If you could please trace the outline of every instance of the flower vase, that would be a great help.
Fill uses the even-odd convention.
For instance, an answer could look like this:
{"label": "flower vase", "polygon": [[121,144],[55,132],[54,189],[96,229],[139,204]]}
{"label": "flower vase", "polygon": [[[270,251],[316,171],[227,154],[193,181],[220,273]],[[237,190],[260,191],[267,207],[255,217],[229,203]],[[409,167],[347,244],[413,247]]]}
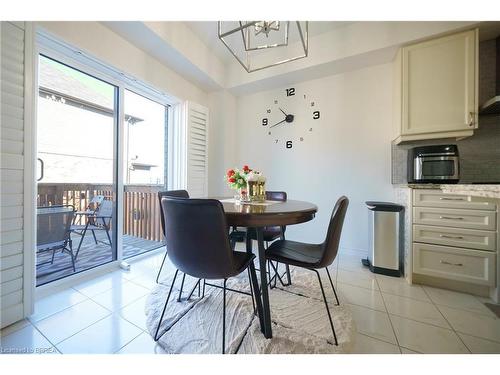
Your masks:
{"label": "flower vase", "polygon": [[246,187],[243,187],[238,189],[238,199],[240,202],[244,202],[248,201],[248,192]]}

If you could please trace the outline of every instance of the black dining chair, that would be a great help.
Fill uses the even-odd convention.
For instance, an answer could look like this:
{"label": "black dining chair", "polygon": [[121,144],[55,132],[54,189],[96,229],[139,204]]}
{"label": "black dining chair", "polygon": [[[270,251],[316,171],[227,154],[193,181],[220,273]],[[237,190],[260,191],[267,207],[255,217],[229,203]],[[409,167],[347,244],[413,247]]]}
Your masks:
{"label": "black dining chair", "polygon": [[[277,272],[278,268],[278,262],[275,266],[271,261],[268,261],[268,272],[271,273],[271,267],[276,271],[273,277],[270,276],[269,282],[270,288],[275,288],[277,278],[283,286],[287,286],[291,285],[291,276],[289,266],[285,264],[285,272],[281,275]],[[278,239],[284,240],[285,236],[286,226],[272,226],[263,228],[263,238],[265,242],[266,248],[269,246],[269,243]],[[287,193],[283,191],[266,191],[266,200],[277,201],[283,201],[283,202],[287,200]],[[250,228],[246,234],[253,240],[257,240],[257,235],[255,229]],[[287,282],[282,281],[286,273],[287,278]]]}
{"label": "black dining chair", "polygon": [[[262,326],[262,308],[259,289],[253,262],[255,255],[244,252],[232,251],[228,235],[228,227],[223,207],[220,201],[211,199],[186,199],[165,197],[161,200],[164,216],[164,230],[169,259],[177,268],[167,296],[154,338],[156,342],[167,330],[161,333],[159,331],[176,278],[179,271],[196,278],[204,280],[202,298],[204,298],[205,285],[223,288],[223,314],[222,353],[225,354],[226,291],[230,290],[255,297],[259,318]],[[227,288],[227,279],[238,275],[249,268],[250,271],[250,284],[254,294]],[[206,280],[223,280],[223,286],[206,283]],[[196,228],[196,235],[193,234],[193,228]]]}
{"label": "black dining chair", "polygon": [[338,345],[337,337],[335,331],[320,275],[318,269],[325,269],[327,274],[336,299],[337,305],[339,305],[339,301],[328,268],[332,264],[335,259],[337,254],[344,220],[349,202],[347,197],[343,196],[338,199],[333,210],[324,242],[320,244],[311,244],[285,240],[279,240],[272,243],[266,252],[266,258],[277,262],[295,266],[314,271],[317,275],[322,294],[336,345]]}
{"label": "black dining chair", "polygon": [[[158,195],[160,207],[160,213],[161,229],[165,238],[164,225],[164,218],[163,207],[161,203],[162,198],[165,197],[181,198],[188,199],[190,194],[185,190],[172,190],[168,191],[162,191],[158,192]],[[156,283],[158,284],[161,273],[168,254],[168,250],[166,250],[159,270],[156,279]],[[181,285],[178,296],[177,301],[181,300],[183,289],[185,278],[185,274],[183,274],[182,279]]]}

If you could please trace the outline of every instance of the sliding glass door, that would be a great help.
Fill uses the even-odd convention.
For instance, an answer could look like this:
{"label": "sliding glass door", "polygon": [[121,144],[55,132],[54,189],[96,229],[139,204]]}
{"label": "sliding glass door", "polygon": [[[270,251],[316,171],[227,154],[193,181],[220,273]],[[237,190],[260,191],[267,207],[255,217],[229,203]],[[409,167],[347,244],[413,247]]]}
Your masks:
{"label": "sliding glass door", "polygon": [[116,185],[118,109],[118,87],[103,80],[43,55],[39,55],[38,74],[37,153],[38,170],[37,187],[37,239],[36,272],[37,286],[110,262],[117,259],[114,228],[116,228]]}
{"label": "sliding glass door", "polygon": [[166,106],[128,90],[124,90],[124,101],[123,148],[124,152],[123,161],[124,198],[123,239],[123,258],[125,259],[163,246],[163,236],[160,224],[160,209],[158,197],[158,192],[166,188],[167,164],[167,152],[166,141],[167,117],[168,111]]}
{"label": "sliding glass door", "polygon": [[158,192],[167,188],[167,131],[168,105],[146,85],[126,83],[122,75],[114,73],[102,66],[95,66],[90,62],[81,62],[65,55],[49,51],[39,55],[38,66],[37,141],[37,234],[36,273],[38,286],[114,261],[129,258],[163,246],[163,235],[160,223],[160,210]]}

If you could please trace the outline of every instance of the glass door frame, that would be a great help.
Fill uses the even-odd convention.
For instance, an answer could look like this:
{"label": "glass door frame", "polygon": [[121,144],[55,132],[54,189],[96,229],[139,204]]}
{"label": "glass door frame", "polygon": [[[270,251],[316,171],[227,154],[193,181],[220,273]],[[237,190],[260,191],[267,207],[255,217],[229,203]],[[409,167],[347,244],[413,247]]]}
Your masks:
{"label": "glass door frame", "polygon": [[[135,87],[124,86],[123,95],[124,104],[125,102],[125,91],[141,97],[164,107],[164,137],[163,141],[164,145],[163,154],[164,158],[163,173],[164,181],[162,185],[166,188],[171,188],[170,180],[171,181],[169,170],[170,172],[170,160],[172,156],[170,152],[171,149],[169,145],[171,141],[169,134],[171,127],[171,120],[172,110],[171,105],[162,102],[155,96],[148,95],[139,90]],[[127,138],[127,143],[125,140],[125,135],[126,131],[123,127],[122,136],[122,142],[123,150],[122,154],[124,167],[128,167],[128,161],[124,158],[128,156],[128,150],[125,150],[130,139],[131,138]],[[135,254],[126,258],[123,257],[123,250],[122,253],[122,261],[128,262],[136,257],[140,257],[150,252],[155,251],[164,246],[163,240],[156,248]],[[122,193],[125,199],[125,181],[127,180],[127,176],[123,174],[123,189]],[[125,220],[125,211],[121,219]],[[125,104],[123,107],[124,112],[126,111]],[[121,229],[124,233],[124,224]],[[125,205],[123,202],[122,207],[123,209]],[[125,126],[125,122],[121,125]],[[124,168],[124,170],[128,170],[128,168]]]}
{"label": "glass door frame", "polygon": [[[170,177],[172,173],[170,168],[172,155],[170,146],[172,130],[173,113],[179,101],[174,98],[130,77],[110,66],[102,63],[85,54],[81,51],[62,42],[43,32],[38,30],[35,37],[35,46],[33,54],[35,61],[33,93],[34,97],[33,156],[32,162],[36,164],[37,150],[36,134],[38,128],[36,118],[39,86],[38,77],[38,57],[42,55],[101,80],[116,87],[114,120],[113,145],[113,154],[115,158],[113,168],[113,187],[115,200],[114,217],[112,223],[114,230],[112,231],[113,251],[116,258],[115,260],[93,268],[35,288],[49,289],[74,278],[79,278],[90,271],[96,271],[110,265],[119,266],[123,261],[124,187],[124,144],[125,138],[123,128],[125,122],[124,93],[128,90],[160,104],[165,106],[167,120],[165,136],[167,159],[166,164],[168,172],[164,182],[170,189],[172,181]],[[33,265],[35,274],[36,255],[33,253]],[[36,199],[33,212],[36,216]],[[32,282],[36,285],[36,275]],[[35,192],[36,195],[36,183],[34,179]]]}

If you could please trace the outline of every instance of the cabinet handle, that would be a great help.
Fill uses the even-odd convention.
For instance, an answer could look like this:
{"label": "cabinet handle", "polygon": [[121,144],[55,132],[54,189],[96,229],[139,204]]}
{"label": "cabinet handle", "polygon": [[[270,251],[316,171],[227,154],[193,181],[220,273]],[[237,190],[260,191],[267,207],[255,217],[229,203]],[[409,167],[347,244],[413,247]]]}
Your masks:
{"label": "cabinet handle", "polygon": [[464,265],[461,263],[454,263],[442,260],[440,260],[440,263],[443,264],[447,265],[460,266],[460,267]]}
{"label": "cabinet handle", "polygon": [[445,235],[441,234],[440,236],[441,238],[456,239],[462,239],[465,237],[461,236],[455,236]]}
{"label": "cabinet handle", "polygon": [[456,198],[444,197],[440,197],[440,200],[456,201],[464,201],[464,199],[462,198]]}
{"label": "cabinet handle", "polygon": [[444,216],[440,216],[440,219],[455,220],[464,220],[464,218],[462,217],[452,217]]}
{"label": "cabinet handle", "polygon": [[472,127],[474,125],[474,121],[475,113],[473,112],[469,112],[468,121],[468,126]]}

